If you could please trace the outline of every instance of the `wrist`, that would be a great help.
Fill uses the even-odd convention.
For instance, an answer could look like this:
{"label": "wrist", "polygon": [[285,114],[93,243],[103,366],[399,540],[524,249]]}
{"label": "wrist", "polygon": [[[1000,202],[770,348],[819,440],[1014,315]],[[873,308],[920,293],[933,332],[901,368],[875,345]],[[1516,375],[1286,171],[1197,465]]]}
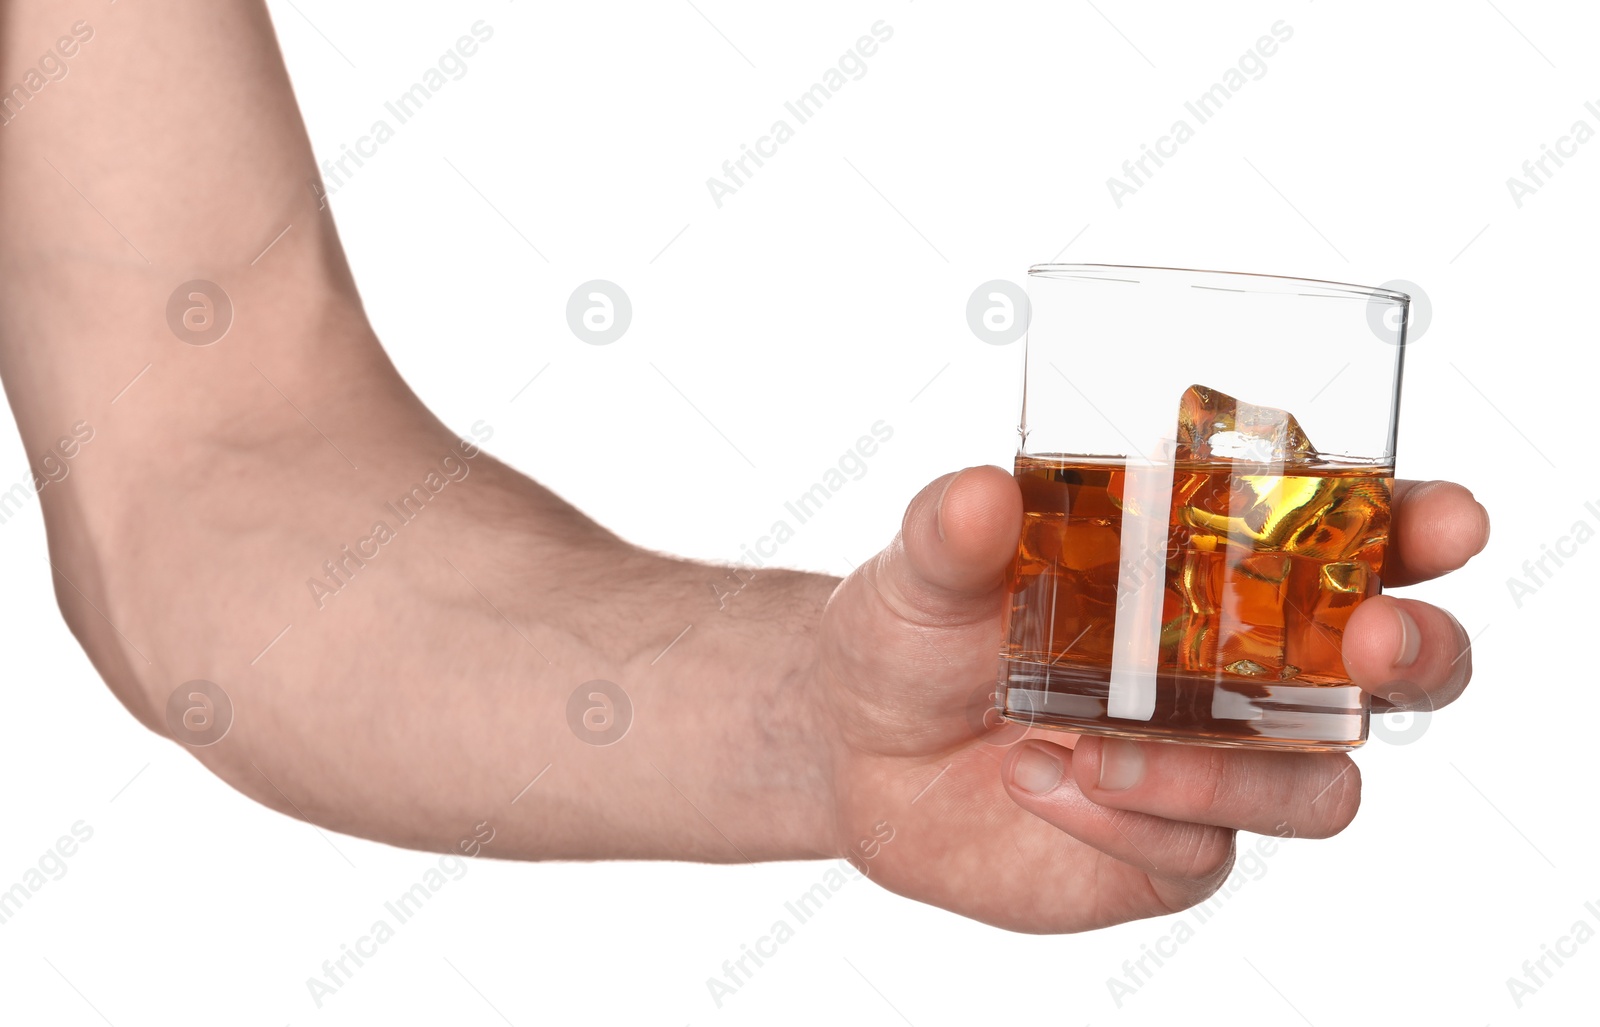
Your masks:
{"label": "wrist", "polygon": [[795,650],[787,671],[778,682],[778,692],[788,709],[786,721],[795,725],[797,736],[803,743],[800,757],[809,769],[804,844],[807,854],[815,858],[842,858],[850,848],[841,831],[838,775],[842,762],[842,735],[838,728],[834,706],[827,693],[829,678],[821,662],[819,643],[826,603],[838,584],[838,579],[816,575],[797,575],[789,585],[792,594],[791,607],[796,624]]}
{"label": "wrist", "polygon": [[[827,599],[837,582],[830,577],[782,569],[752,569],[680,564],[693,580],[685,580],[683,592],[698,591],[705,598],[682,605],[682,624],[693,623],[693,629],[650,667],[675,709],[664,718],[672,738],[658,741],[664,757],[686,760],[688,766],[712,764],[717,799],[702,811],[750,861],[829,858],[840,854],[835,782],[836,736],[817,657],[817,640]],[[708,582],[732,582],[720,590]]]}

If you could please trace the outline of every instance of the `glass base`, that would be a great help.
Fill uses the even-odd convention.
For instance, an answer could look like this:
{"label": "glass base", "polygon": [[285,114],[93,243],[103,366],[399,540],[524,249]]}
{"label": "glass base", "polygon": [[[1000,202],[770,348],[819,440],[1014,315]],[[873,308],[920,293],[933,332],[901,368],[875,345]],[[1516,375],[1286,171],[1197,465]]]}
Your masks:
{"label": "glass base", "polygon": [[1136,716],[1110,715],[1110,668],[1001,659],[1001,711],[1007,720],[1024,725],[1060,729],[1086,734],[1214,746],[1301,751],[1349,751],[1368,738],[1369,699],[1359,687],[1349,684],[1309,684],[1160,669],[1155,673],[1152,696],[1147,696]]}

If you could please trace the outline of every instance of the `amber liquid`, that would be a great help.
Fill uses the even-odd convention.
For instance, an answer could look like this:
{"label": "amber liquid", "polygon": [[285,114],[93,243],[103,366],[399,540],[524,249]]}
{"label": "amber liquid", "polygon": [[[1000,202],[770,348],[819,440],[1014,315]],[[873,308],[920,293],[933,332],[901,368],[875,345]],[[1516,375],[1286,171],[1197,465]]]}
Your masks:
{"label": "amber liquid", "polygon": [[[1144,536],[1157,544],[1127,551],[1123,537],[1123,504],[1130,477],[1122,462],[1025,454],[1015,461],[1026,517],[1012,574],[1001,685],[1008,718],[1091,733],[1302,749],[1348,749],[1365,739],[1366,704],[1346,674],[1340,653],[1344,627],[1358,602],[1379,592],[1384,548],[1389,529],[1393,471],[1384,467],[1323,464],[1254,465],[1226,460],[1176,463],[1165,529],[1144,517]],[[1111,668],[1117,649],[1118,611],[1130,581],[1146,581],[1145,605],[1160,608],[1153,681],[1154,697],[1134,719],[1119,715],[1110,694]]]}

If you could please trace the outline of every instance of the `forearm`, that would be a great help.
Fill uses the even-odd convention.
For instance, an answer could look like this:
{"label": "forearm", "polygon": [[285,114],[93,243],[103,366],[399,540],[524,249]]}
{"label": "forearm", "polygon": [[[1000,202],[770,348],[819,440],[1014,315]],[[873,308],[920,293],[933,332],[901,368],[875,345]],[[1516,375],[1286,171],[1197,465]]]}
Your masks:
{"label": "forearm", "polygon": [[[512,857],[644,857],[727,860],[815,856],[833,852],[825,732],[807,690],[812,641],[832,579],[764,570],[730,598],[725,570],[644,553],[617,540],[550,493],[484,455],[469,456],[403,385],[366,325],[330,219],[314,192],[315,165],[263,8],[245,0],[150,0],[94,11],[61,78],[28,96],[0,133],[0,373],[43,488],[56,590],[69,623],[120,699],[151,728],[184,739],[168,718],[168,698],[194,678],[216,682],[234,705],[228,735],[194,753],[238,789],[294,816],[393,843],[452,850],[483,821],[495,828],[490,854]],[[0,84],[19,83],[79,20],[68,8],[10,2],[0,32]],[[165,317],[173,288],[195,277],[221,285],[235,316],[223,341],[193,346]],[[606,747],[567,721],[570,697],[593,679],[615,682],[632,701],[632,726]],[[448,456],[463,471],[412,517],[393,502]],[[44,457],[81,422],[94,434],[88,443]],[[372,549],[376,522],[394,536]]]}
{"label": "forearm", "polygon": [[[725,570],[655,556],[612,541],[505,525],[494,532],[487,550],[465,541],[477,531],[445,516],[390,544],[393,551],[359,571],[390,573],[390,581],[351,578],[316,619],[296,622],[295,632],[257,665],[273,664],[270,688],[249,687],[248,700],[267,704],[268,724],[247,723],[241,710],[233,746],[197,751],[229,781],[265,803],[354,834],[421,848],[452,848],[485,821],[496,832],[491,854],[519,858],[664,858],[727,862],[835,855],[828,732],[810,690],[813,634],[832,579],[780,571],[761,572],[721,609],[710,586]],[[442,598],[397,606],[399,593]],[[460,504],[471,503],[471,476],[461,483]]]}
{"label": "forearm", "polygon": [[[541,825],[527,852],[566,856],[665,857],[723,862],[836,855],[830,730],[814,691],[814,638],[835,579],[781,570],[728,569],[636,553],[611,560],[603,553],[580,573],[553,582],[559,590],[546,623],[582,621],[540,677],[555,697],[531,705],[526,722],[548,746],[549,777],[531,787],[528,796],[551,784],[549,805],[564,817],[565,841]],[[631,713],[596,697],[609,691],[596,680],[617,685]],[[527,769],[527,752],[517,752],[511,762]],[[620,740],[605,744],[631,718]],[[571,606],[565,618],[553,606]]]}

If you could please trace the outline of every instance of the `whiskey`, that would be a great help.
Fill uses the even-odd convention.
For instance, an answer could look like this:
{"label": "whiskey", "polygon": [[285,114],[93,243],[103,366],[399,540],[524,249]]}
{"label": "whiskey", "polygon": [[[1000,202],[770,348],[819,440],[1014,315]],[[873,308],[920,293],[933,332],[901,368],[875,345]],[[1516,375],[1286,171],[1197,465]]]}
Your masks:
{"label": "whiskey", "polygon": [[[1024,500],[1024,526],[1012,572],[1000,682],[1008,718],[1087,733],[1301,749],[1348,749],[1365,739],[1367,704],[1344,670],[1340,647],[1345,626],[1358,602],[1380,591],[1393,481],[1390,467],[1332,462],[1314,453],[1291,417],[1194,386],[1186,395],[1174,460],[1150,470],[1128,459],[1019,454],[1014,469]],[[1143,695],[1118,696],[1112,667],[1131,658],[1143,664]],[[1128,615],[1129,598],[1147,608],[1152,627],[1132,651],[1117,634],[1136,630]],[[1129,521],[1130,491],[1169,500],[1165,510],[1139,509]],[[1218,456],[1224,435],[1243,439],[1234,456]],[[1124,536],[1125,519],[1142,535],[1142,547]],[[1195,425],[1219,407],[1231,415]]]}

